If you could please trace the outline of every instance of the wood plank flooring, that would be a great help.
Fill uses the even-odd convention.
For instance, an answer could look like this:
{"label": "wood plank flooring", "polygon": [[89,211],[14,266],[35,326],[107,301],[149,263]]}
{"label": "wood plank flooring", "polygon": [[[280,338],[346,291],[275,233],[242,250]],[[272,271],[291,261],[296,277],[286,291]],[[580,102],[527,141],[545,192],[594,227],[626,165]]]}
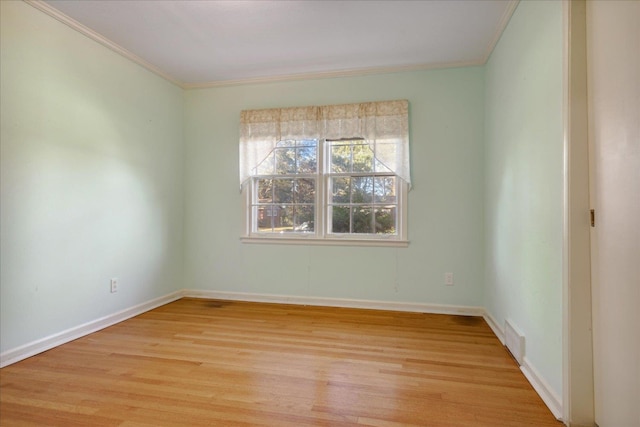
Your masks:
{"label": "wood plank flooring", "polygon": [[405,426],[512,426],[561,427],[521,373],[517,366],[482,318],[458,316],[190,299],[182,299],[0,370],[0,426],[12,426],[356,426],[394,427]]}

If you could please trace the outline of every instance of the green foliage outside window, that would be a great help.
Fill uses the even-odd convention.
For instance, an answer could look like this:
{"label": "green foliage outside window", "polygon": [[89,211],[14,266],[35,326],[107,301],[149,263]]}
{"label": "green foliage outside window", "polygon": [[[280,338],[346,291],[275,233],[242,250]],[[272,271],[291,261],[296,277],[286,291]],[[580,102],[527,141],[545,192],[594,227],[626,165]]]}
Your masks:
{"label": "green foliage outside window", "polygon": [[[328,212],[331,233],[362,234],[395,234],[397,220],[396,176],[374,157],[374,153],[364,140],[349,140],[345,141],[327,141],[328,167]],[[315,228],[316,211],[315,207],[318,158],[318,140],[282,141],[257,168],[257,181],[255,206],[258,230],[262,232],[312,232]]]}

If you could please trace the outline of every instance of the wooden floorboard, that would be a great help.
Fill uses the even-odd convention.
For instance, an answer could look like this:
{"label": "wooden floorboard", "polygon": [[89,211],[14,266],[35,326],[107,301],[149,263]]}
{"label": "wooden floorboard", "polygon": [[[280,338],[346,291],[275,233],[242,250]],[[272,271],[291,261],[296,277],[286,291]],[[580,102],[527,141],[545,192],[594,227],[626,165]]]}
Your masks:
{"label": "wooden floorboard", "polygon": [[0,370],[0,426],[8,426],[360,426],[394,427],[403,426],[451,427],[456,426],[560,426],[482,318],[475,317],[192,299],[185,298]]}

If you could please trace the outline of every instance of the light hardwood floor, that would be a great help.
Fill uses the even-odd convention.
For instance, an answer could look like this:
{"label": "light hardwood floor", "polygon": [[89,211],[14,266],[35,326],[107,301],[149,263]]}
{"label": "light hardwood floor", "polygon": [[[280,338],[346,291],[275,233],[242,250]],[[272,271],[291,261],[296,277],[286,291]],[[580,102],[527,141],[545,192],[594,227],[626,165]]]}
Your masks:
{"label": "light hardwood floor", "polygon": [[548,426],[561,427],[520,372],[516,364],[482,318],[457,316],[190,299],[183,299],[0,370],[0,426],[57,426],[390,426]]}

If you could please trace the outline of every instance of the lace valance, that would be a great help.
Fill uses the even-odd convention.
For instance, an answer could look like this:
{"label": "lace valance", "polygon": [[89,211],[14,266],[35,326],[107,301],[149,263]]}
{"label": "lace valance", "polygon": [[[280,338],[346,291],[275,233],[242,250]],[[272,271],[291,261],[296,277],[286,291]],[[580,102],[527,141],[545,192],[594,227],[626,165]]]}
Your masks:
{"label": "lace valance", "polygon": [[255,169],[272,151],[279,141],[308,139],[331,140],[361,138],[367,142],[378,160],[410,185],[410,172],[408,122],[408,101],[403,100],[337,105],[299,107],[275,109],[247,110],[241,112],[240,137],[240,181],[241,187],[247,179],[255,174]]}

